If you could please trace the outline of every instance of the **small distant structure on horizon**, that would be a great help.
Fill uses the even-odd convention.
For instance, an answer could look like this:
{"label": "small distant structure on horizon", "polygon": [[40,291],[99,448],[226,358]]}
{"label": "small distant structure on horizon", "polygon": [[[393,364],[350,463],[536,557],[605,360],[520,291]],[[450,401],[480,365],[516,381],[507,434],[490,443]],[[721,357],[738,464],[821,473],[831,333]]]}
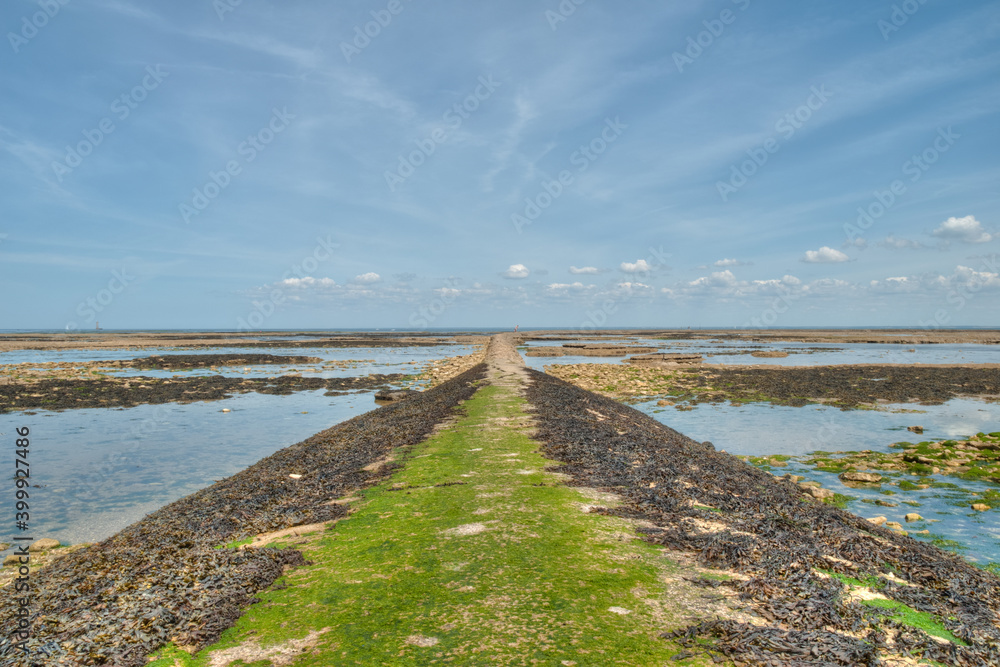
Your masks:
{"label": "small distant structure on horizon", "polygon": [[95,324],[95,330],[100,330],[99,321],[96,321]]}

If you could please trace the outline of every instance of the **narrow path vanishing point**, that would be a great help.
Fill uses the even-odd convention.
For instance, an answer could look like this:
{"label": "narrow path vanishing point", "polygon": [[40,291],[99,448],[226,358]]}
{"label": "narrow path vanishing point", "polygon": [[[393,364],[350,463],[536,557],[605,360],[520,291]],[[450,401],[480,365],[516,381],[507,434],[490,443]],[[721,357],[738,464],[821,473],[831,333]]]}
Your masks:
{"label": "narrow path vanishing point", "polygon": [[[353,514],[312,534],[284,536],[284,542],[302,550],[310,564],[293,570],[213,645],[193,655],[173,645],[157,653],[156,667],[255,665],[422,665],[444,663],[467,665],[663,665],[680,650],[657,635],[690,622],[693,614],[734,616],[726,606],[714,606],[680,576],[681,567],[666,558],[664,550],[636,539],[634,527],[622,519],[588,513],[592,505],[614,505],[614,496],[565,486],[531,438],[532,421],[522,394],[529,376],[509,334],[493,337],[487,350],[488,379],[463,406],[464,414],[422,443],[397,454],[403,464],[387,482],[350,498]],[[683,659],[669,664],[703,664],[697,659]]]}

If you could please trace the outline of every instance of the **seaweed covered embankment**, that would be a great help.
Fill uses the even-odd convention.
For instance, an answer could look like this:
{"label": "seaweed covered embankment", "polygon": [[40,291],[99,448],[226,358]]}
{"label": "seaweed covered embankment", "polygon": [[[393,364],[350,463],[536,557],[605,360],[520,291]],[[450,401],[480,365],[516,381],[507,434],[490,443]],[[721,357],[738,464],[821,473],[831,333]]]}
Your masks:
{"label": "seaweed covered embankment", "polygon": [[[287,566],[303,563],[302,553],[291,549],[217,547],[258,535],[300,525],[332,521],[348,515],[349,509],[339,500],[390,475],[393,465],[372,465],[388,461],[397,448],[417,444],[452,414],[452,409],[475,392],[475,383],[485,375],[485,365],[480,365],[442,385],[404,401],[361,415],[278,452],[239,473],[161,509],[101,543],[64,556],[46,568],[31,573],[30,664],[9,634],[0,637],[0,665],[50,664],[135,666],[145,664],[147,655],[169,641],[196,649],[212,642],[235,621],[258,592],[273,584]],[[10,586],[0,589],[0,626],[16,628],[17,598],[23,595]]]}
{"label": "seaweed covered embankment", "polygon": [[85,380],[44,379],[29,385],[0,384],[0,414],[15,410],[60,410],[90,408],[133,407],[144,404],[183,403],[226,399],[238,394],[253,392],[274,395],[288,395],[298,391],[327,390],[327,395],[384,388],[392,384],[410,380],[411,376],[396,373],[337,378],[307,377],[288,375],[271,378],[251,378],[229,377],[219,375],[173,378],[158,378],[139,376]]}
{"label": "seaweed covered embankment", "polygon": [[[704,583],[732,589],[763,621],[758,625],[717,619],[664,634],[687,645],[692,652],[715,651],[746,664],[796,664],[875,665],[890,657],[917,656],[950,665],[1000,665],[1000,579],[936,547],[891,532],[805,495],[793,483],[760,471],[706,443],[697,443],[633,409],[532,370],[533,385],[527,390],[538,424],[537,439],[545,444],[543,454],[562,463],[557,469],[572,476],[574,484],[608,489],[624,497],[624,506],[603,512],[650,522],[641,531],[647,541],[695,556],[702,565],[743,574],[746,579]],[[915,617],[933,622],[951,641],[930,635],[910,620]],[[849,582],[865,582],[866,600],[853,595]]]}

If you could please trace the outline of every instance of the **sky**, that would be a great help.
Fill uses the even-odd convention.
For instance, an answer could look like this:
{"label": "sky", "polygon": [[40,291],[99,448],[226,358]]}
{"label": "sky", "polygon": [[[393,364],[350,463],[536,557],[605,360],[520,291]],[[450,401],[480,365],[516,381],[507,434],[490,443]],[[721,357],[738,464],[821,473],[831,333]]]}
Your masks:
{"label": "sky", "polygon": [[0,329],[214,328],[218,329],[514,327],[529,328],[891,326],[927,328],[1000,325],[1000,2],[972,0],[655,1],[523,0],[476,2],[453,0],[174,0],[6,0],[0,11]]}

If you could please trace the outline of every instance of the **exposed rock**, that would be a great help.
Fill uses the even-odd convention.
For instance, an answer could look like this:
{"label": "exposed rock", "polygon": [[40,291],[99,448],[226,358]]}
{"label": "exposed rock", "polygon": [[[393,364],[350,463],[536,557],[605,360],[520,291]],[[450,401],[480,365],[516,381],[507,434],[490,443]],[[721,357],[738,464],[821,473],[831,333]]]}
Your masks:
{"label": "exposed rock", "polygon": [[903,526],[899,522],[891,521],[885,521],[887,522],[883,525],[887,528],[894,530],[903,530]]}
{"label": "exposed rock", "polygon": [[923,517],[917,513],[907,513],[904,518],[906,522],[922,521]]}
{"label": "exposed rock", "polygon": [[758,358],[786,358],[790,355],[786,352],[785,352],[775,350],[771,351],[755,351],[751,353],[751,356]]}
{"label": "exposed rock", "polygon": [[880,517],[875,517],[866,519],[871,523],[877,526],[880,526],[887,523],[887,518],[883,516],[878,516]]}
{"label": "exposed rock", "polygon": [[32,543],[29,548],[29,552],[34,552],[45,551],[50,549],[57,548],[61,545],[59,541],[51,538],[42,538]]}
{"label": "exposed rock", "polygon": [[623,362],[630,364],[644,366],[680,365],[685,364],[702,364],[704,359],[702,355],[698,354],[655,353],[633,356],[628,358]]}
{"label": "exposed rock", "polygon": [[994,442],[970,441],[968,444],[972,447],[978,450],[1000,450],[1000,443]]}
{"label": "exposed rock", "polygon": [[882,476],[877,473],[871,473],[850,471],[842,473],[838,476],[840,480],[844,482],[867,483],[878,483],[882,481]]}
{"label": "exposed rock", "polygon": [[983,512],[988,511],[993,508],[989,505],[981,503],[976,503],[971,505],[971,509]]}
{"label": "exposed rock", "polygon": [[920,426],[911,426],[907,428],[908,431],[913,432],[918,434],[922,434],[924,431],[924,427]]}
{"label": "exposed rock", "polygon": [[382,390],[376,393],[374,397],[376,401],[391,402],[400,401],[420,393],[416,391],[407,389],[401,390]]}
{"label": "exposed rock", "polygon": [[829,498],[833,498],[835,494],[833,491],[810,485],[800,485],[800,487],[805,494],[813,497],[819,500],[823,500]]}

